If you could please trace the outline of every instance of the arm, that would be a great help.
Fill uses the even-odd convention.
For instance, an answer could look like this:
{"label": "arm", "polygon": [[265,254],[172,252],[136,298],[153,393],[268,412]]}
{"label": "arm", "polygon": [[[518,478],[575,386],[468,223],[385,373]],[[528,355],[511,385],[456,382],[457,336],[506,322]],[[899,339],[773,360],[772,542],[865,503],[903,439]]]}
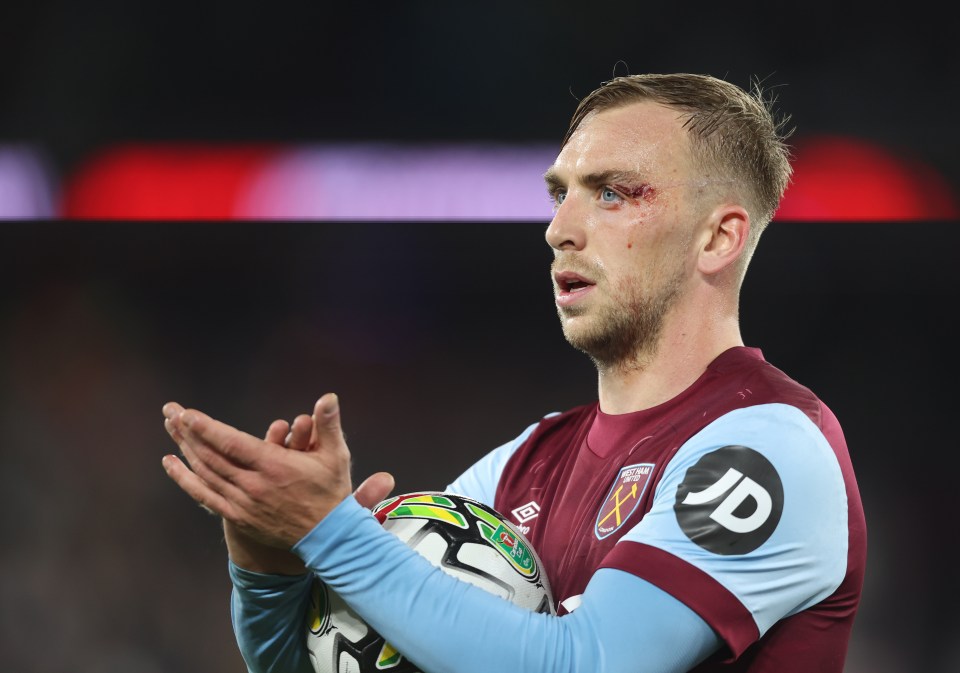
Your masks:
{"label": "arm", "polygon": [[[708,625],[686,606],[652,584],[620,570],[598,570],[585,591],[582,604],[575,612],[562,618],[525,610],[440,571],[387,531],[350,497],[294,547],[295,551],[377,631],[425,671],[455,671],[459,673],[490,673],[505,661],[530,673],[589,671],[593,673],[686,672],[719,647],[720,641]],[[234,625],[249,671],[313,673],[306,649],[304,616],[310,580],[261,575],[230,567],[236,595],[246,596],[246,602],[233,604]]]}
{"label": "arm", "polygon": [[250,673],[313,673],[313,668],[304,646],[306,629],[305,619],[312,575],[287,576],[260,574],[241,568],[230,561],[228,570],[233,586],[231,598],[231,621],[239,649]]}
{"label": "arm", "polygon": [[[190,409],[167,419],[194,470],[189,470],[175,456],[165,456],[163,463],[169,475],[194,499],[270,545],[291,548],[381,634],[431,671],[489,671],[501,666],[506,655],[533,670],[637,671],[638,662],[652,671],[683,671],[717,647],[717,641],[711,630],[692,611],[648,583],[620,571],[599,573],[580,610],[561,618],[533,613],[443,573],[383,528],[349,495],[349,455],[339,426],[339,408],[335,396],[323,396],[313,413],[317,431],[316,448],[304,452],[284,451]],[[281,630],[292,635],[303,627],[301,614],[287,606]],[[297,660],[306,650],[300,638],[277,649]],[[665,648],[658,643],[674,634],[679,640],[678,647]],[[627,628],[630,637],[605,637],[610,633],[624,633]],[[396,591],[383,591],[393,577]]]}
{"label": "arm", "polygon": [[[312,578],[299,557],[286,548],[264,542],[254,531],[248,532],[228,517],[223,517],[223,524],[229,559],[228,571],[233,585],[231,597],[231,619],[239,648],[250,672],[273,671],[312,673],[312,667],[302,647],[305,626],[303,621]],[[309,415],[299,415],[292,424],[281,420],[273,421],[263,440],[268,445],[302,452],[315,449],[316,435],[313,421]],[[171,403],[164,406],[165,426],[197,473],[188,475],[195,488],[210,488],[206,480],[221,485],[222,477],[207,467],[197,454],[195,445],[185,440],[175,421],[184,410],[179,404]],[[394,489],[394,480],[391,474],[380,472],[372,475],[357,488],[354,494],[357,501],[370,509]]]}
{"label": "arm", "polygon": [[392,535],[352,499],[347,499],[293,548],[307,565],[394,646],[426,671],[447,671],[461,673],[490,673],[509,661],[509,667],[533,673],[588,671],[592,673],[686,672],[720,646],[718,638],[704,621],[679,601],[642,579],[618,570],[598,570],[586,589],[580,608],[565,617],[534,613],[444,573]]}
{"label": "arm", "polygon": [[[292,576],[276,573],[255,572],[240,566],[232,557],[227,569],[233,585],[231,597],[231,621],[239,649],[251,673],[266,673],[272,671],[287,673],[314,673],[304,645],[306,629],[305,618],[313,574],[302,574]],[[394,478],[387,473],[379,472],[366,479],[356,490],[353,498],[367,511],[387,496],[394,489]],[[301,558],[291,552],[284,552],[295,559],[300,568],[305,568]]]}
{"label": "arm", "polygon": [[[312,672],[303,644],[305,631],[304,616],[308,603],[310,581],[298,582],[283,576],[283,572],[275,570],[247,571],[258,567],[241,562],[231,550],[229,572],[233,584],[232,603],[232,624],[241,651],[250,671],[254,673],[273,670]],[[520,436],[492,450],[445,488],[449,492],[459,493],[492,505],[499,476],[506,462],[535,429],[537,424],[527,427]],[[383,498],[362,500],[367,481],[357,489],[357,498],[369,509]],[[265,553],[279,552],[293,557],[300,568],[304,568],[302,560],[293,553],[264,546]],[[225,520],[225,528],[237,529]],[[247,546],[257,542],[247,537]],[[392,484],[383,495],[392,491]]]}

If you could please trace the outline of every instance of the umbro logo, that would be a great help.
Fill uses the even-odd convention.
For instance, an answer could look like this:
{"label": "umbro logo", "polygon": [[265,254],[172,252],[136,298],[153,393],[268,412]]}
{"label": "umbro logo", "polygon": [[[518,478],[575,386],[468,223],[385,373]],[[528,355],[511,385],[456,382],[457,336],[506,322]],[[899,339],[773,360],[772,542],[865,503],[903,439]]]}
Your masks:
{"label": "umbro logo", "polygon": [[512,514],[518,523],[520,531],[524,534],[528,533],[530,529],[523,524],[537,517],[540,511],[540,505],[535,501],[531,501],[527,503],[511,510]]}

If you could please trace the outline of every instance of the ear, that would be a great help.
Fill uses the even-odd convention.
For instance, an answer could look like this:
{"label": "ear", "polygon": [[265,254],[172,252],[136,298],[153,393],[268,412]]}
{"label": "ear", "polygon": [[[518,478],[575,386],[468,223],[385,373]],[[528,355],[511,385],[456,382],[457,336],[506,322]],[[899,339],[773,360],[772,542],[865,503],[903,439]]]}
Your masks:
{"label": "ear", "polygon": [[704,233],[704,244],[700,251],[698,259],[698,269],[704,274],[713,275],[727,268],[736,262],[744,251],[750,228],[749,214],[742,206],[734,204],[726,204],[715,209],[710,215],[707,221],[707,228]]}

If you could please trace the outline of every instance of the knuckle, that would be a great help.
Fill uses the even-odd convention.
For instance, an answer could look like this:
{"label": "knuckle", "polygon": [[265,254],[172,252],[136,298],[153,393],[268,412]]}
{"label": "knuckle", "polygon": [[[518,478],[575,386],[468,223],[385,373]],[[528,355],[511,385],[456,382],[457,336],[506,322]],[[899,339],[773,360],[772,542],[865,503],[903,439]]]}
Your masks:
{"label": "knuckle", "polygon": [[259,479],[250,479],[239,485],[249,498],[255,501],[261,501],[265,495],[267,490]]}
{"label": "knuckle", "polygon": [[221,449],[222,453],[228,456],[232,456],[236,455],[238,447],[237,444],[237,440],[233,438],[229,438],[222,442]]}

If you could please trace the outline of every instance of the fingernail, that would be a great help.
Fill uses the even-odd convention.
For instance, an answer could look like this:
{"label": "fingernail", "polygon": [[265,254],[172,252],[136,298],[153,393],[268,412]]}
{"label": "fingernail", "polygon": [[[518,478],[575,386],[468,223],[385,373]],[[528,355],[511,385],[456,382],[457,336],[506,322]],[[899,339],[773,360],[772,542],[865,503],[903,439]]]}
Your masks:
{"label": "fingernail", "polygon": [[328,395],[321,408],[323,414],[328,417],[333,416],[336,412],[338,408],[338,398],[336,394],[330,393],[332,394]]}

